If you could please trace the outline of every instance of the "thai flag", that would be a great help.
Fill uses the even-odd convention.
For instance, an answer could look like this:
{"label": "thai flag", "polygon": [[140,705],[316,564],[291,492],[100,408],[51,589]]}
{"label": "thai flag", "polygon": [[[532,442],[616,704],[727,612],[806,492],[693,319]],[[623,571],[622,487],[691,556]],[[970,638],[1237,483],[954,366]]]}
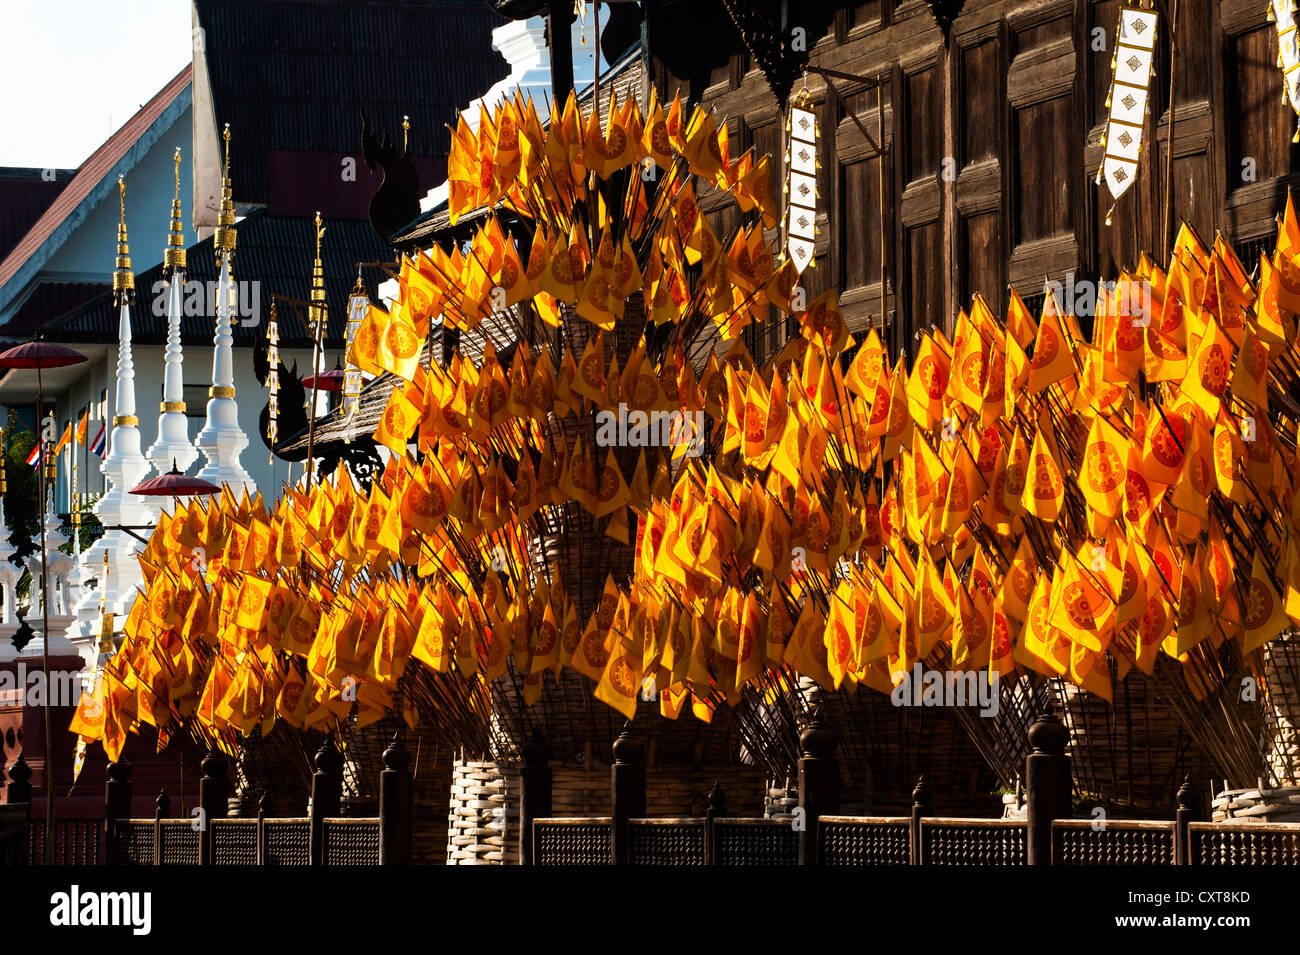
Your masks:
{"label": "thai flag", "polygon": [[41,448],[38,442],[29,453],[26,459],[26,463],[34,469],[39,466],[41,455]]}
{"label": "thai flag", "polygon": [[95,437],[92,441],[90,447],[91,451],[102,458],[105,456],[106,434],[106,422],[101,424]]}

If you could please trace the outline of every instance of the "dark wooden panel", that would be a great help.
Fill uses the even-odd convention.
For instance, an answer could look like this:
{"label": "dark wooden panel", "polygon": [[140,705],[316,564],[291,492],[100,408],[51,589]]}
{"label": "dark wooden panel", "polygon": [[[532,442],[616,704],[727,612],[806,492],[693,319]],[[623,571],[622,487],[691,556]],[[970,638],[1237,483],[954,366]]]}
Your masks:
{"label": "dark wooden panel", "polygon": [[909,329],[926,327],[944,321],[945,314],[944,289],[942,270],[943,264],[942,237],[938,221],[907,228],[904,249],[903,282],[907,288]]}
{"label": "dark wooden panel", "polygon": [[1072,18],[1068,16],[1063,16],[1017,30],[1016,45],[1017,52],[1027,51],[1036,47],[1044,46],[1069,37],[1072,29]]}
{"label": "dark wooden panel", "polygon": [[[864,159],[843,164],[841,169],[838,249],[840,265],[839,283],[842,291],[879,282],[880,273],[879,172],[880,160],[877,156]],[[891,209],[887,206],[885,212],[886,237],[890,234]],[[886,188],[889,189],[889,172],[886,168]],[[890,251],[886,239],[886,255]]]}
{"label": "dark wooden panel", "polygon": [[1071,97],[1065,96],[1016,109],[1014,118],[1015,150],[1019,166],[1012,178],[1012,187],[1017,193],[1015,242],[1024,243],[1071,231],[1072,211],[1076,191],[1075,170],[1079,132],[1073,128]]}
{"label": "dark wooden panel", "polygon": [[[1207,240],[1214,234],[1211,188],[1211,164],[1209,155],[1204,152],[1183,157],[1175,156],[1172,173],[1172,190],[1173,198],[1171,214],[1172,223],[1171,232],[1176,234],[1179,224],[1185,221],[1196,229],[1197,233]],[[1248,263],[1247,268],[1253,268],[1254,263]]]}
{"label": "dark wooden panel", "polygon": [[[1090,125],[1095,126],[1106,121],[1108,112],[1105,104],[1113,74],[1112,59],[1114,53],[1120,5],[1119,0],[1102,0],[1091,5],[1088,34],[1083,51],[1085,73],[1089,90],[1090,108]],[[1104,30],[1105,47],[1099,51],[1094,49],[1093,37],[1096,29]]]}
{"label": "dark wooden panel", "polygon": [[[1216,42],[1218,31],[1213,19],[1211,0],[1179,0],[1177,48],[1174,60],[1175,84],[1175,99],[1178,104],[1209,97],[1213,88],[1214,60],[1219,48]],[[1159,45],[1161,54],[1157,59],[1157,73],[1153,81],[1154,91],[1153,110],[1158,106],[1161,113],[1167,108],[1169,95],[1169,44],[1172,31],[1162,15]],[[1273,40],[1273,55],[1276,55],[1276,40]]]}
{"label": "dark wooden panel", "polygon": [[838,104],[832,99],[828,99],[814,105],[818,128],[818,159],[820,167],[817,173],[817,185],[819,193],[818,204],[819,213],[826,210],[832,198],[833,179],[835,172],[835,131],[839,119]]}
{"label": "dark wooden panel", "polygon": [[1282,99],[1281,73],[1276,67],[1277,43],[1274,25],[1266,24],[1261,28],[1228,38],[1225,68],[1225,118],[1228,146],[1226,186],[1229,192],[1243,185],[1242,174],[1244,160],[1254,159],[1256,181],[1275,178],[1297,170],[1296,160],[1298,151],[1291,142],[1296,126],[1296,115]]}
{"label": "dark wooden panel", "polygon": [[960,280],[962,284],[960,305],[967,309],[974,293],[981,293],[995,313],[1002,310],[1006,284],[1001,236],[1001,215],[997,209],[980,214],[962,217]]}
{"label": "dark wooden panel", "polygon": [[751,129],[751,141],[754,148],[756,161],[765,155],[769,156],[769,164],[775,189],[775,198],[779,200],[781,185],[783,178],[783,136],[781,126],[774,121]]}
{"label": "dark wooden panel", "polygon": [[943,148],[943,86],[939,69],[934,65],[909,74],[904,74],[904,109],[902,137],[905,161],[904,172],[906,182],[910,182],[927,175],[934,175],[938,170]]}
{"label": "dark wooden panel", "polygon": [[991,38],[960,52],[961,69],[959,95],[960,108],[957,112],[961,126],[961,148],[960,164],[964,165],[998,155],[1001,124],[1001,90],[998,78],[1002,65],[996,39]]}
{"label": "dark wooden panel", "polygon": [[868,0],[868,2],[856,3],[849,6],[849,29],[878,24],[881,18],[882,0]]}
{"label": "dark wooden panel", "polygon": [[[1096,265],[1099,275],[1105,278],[1114,278],[1125,268],[1131,269],[1136,266],[1141,252],[1138,236],[1134,226],[1135,220],[1145,212],[1141,205],[1146,193],[1140,184],[1121,198],[1112,216],[1112,224],[1107,227],[1105,220],[1112,201],[1109,192],[1104,185],[1099,187],[1098,200],[1093,207],[1093,232],[1096,237],[1097,254]],[[1152,162],[1155,154],[1144,154],[1143,163]],[[1176,234],[1177,223],[1173,228]]]}

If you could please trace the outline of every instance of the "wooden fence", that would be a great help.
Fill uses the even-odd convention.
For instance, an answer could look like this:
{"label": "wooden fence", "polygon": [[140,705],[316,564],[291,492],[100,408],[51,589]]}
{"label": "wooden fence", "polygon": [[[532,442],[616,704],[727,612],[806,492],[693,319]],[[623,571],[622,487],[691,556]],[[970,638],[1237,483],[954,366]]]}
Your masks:
{"label": "wooden fence", "polygon": [[[613,745],[610,816],[551,817],[551,776],[545,744],[535,738],[524,747],[520,794],[520,859],[524,865],[814,865],[837,866],[930,865],[999,865],[1214,866],[1300,864],[1300,824],[1199,821],[1199,796],[1188,780],[1179,791],[1176,818],[1171,821],[1071,819],[1071,778],[1065,728],[1049,709],[1028,731],[1033,750],[1026,761],[1027,819],[975,819],[932,816],[933,795],[922,779],[914,791],[910,816],[840,816],[835,734],[817,719],[800,737],[799,806],[789,819],[739,818],[728,815],[725,793],[715,784],[704,817],[647,818],[644,746],[627,731]],[[308,814],[294,818],[227,818],[227,764],[215,752],[203,760],[198,807],[190,819],[172,819],[166,793],[159,795],[154,819],[127,819],[131,798],[130,766],[124,761],[110,765],[103,819],[58,819],[49,849],[55,864],[337,866],[405,864],[411,860],[411,758],[397,738],[383,755],[378,818],[340,818],[342,760],[328,741],[317,754]],[[9,772],[9,804],[0,815],[0,859],[39,864],[45,859],[45,826],[30,817],[30,772],[21,761]]]}
{"label": "wooden fence", "polygon": [[[57,818],[48,858],[52,864],[81,865],[110,864],[168,866],[233,865],[291,866],[296,865],[355,866],[410,863],[412,800],[409,754],[398,738],[383,754],[378,817],[341,818],[342,759],[328,740],[316,755],[311,797],[305,817],[269,819],[260,809],[257,818],[228,818],[228,770],[226,758],[213,752],[202,761],[198,805],[190,818],[170,819],[170,800],[165,791],[158,796],[154,819],[128,818],[132,799],[131,766],[126,760],[110,764],[105,789],[105,815],[100,818]],[[9,813],[21,812],[21,825],[0,826],[7,838],[2,856],[38,866],[47,860],[44,821],[30,818],[30,771],[21,760],[9,772]]]}
{"label": "wooden fence", "polygon": [[1032,751],[1026,764],[1027,819],[978,819],[929,816],[934,797],[922,779],[914,792],[910,816],[840,816],[835,734],[816,720],[800,738],[799,807],[790,819],[733,818],[726,815],[725,796],[717,785],[709,796],[709,813],[701,818],[644,818],[645,786],[643,752],[627,734],[615,742],[610,816],[549,818],[548,778],[544,754],[535,748],[522,767],[521,858],[528,865],[809,865],[842,866],[1097,865],[1122,866],[1300,864],[1300,824],[1212,823],[1197,821],[1199,797],[1188,779],[1178,793],[1178,809],[1174,821],[1126,821],[1071,818],[1071,777],[1065,729],[1050,710],[1029,729]]}

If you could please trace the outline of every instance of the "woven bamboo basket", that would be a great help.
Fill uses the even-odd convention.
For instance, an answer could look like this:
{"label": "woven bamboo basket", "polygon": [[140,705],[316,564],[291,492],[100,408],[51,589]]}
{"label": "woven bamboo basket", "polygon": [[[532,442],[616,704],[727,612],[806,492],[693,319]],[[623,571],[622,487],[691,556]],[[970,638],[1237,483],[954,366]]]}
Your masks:
{"label": "woven bamboo basket", "polygon": [[[764,700],[755,692],[747,691],[736,720],[746,747],[774,783],[769,788],[782,789],[777,783],[797,778],[798,736],[811,720],[816,705],[837,734],[841,781],[841,811],[879,814],[910,812],[913,790],[919,777],[924,775],[934,794],[936,811],[996,815],[1000,810],[996,776],[953,712],[947,708],[894,706],[889,696],[869,689],[825,691],[802,676],[796,685],[774,700]],[[772,812],[781,798],[776,795]]]}

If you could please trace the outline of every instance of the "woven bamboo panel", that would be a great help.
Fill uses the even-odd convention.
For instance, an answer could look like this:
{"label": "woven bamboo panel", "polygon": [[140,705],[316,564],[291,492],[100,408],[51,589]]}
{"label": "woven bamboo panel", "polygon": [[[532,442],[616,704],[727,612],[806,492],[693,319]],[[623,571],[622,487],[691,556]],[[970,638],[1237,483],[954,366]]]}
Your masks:
{"label": "woven bamboo panel", "polygon": [[448,817],[447,865],[499,864],[517,864],[518,802],[517,776],[513,781],[495,762],[457,760],[453,765]]}
{"label": "woven bamboo panel", "polygon": [[768,705],[756,694],[745,694],[736,723],[747,750],[753,753],[773,779],[797,779],[798,738],[811,716],[812,700],[819,695],[824,716],[839,738],[836,752],[841,772],[840,808],[842,812],[880,815],[909,813],[918,776],[925,775],[934,794],[936,810],[995,815],[1001,808],[993,792],[999,781],[952,710],[935,707],[895,707],[889,696],[862,687],[853,692],[824,692],[809,686],[785,692],[782,705]]}
{"label": "woven bamboo panel", "polygon": [[535,822],[535,838],[536,844],[535,861],[537,865],[608,865],[610,860],[611,820],[607,817],[585,818],[550,818]]}
{"label": "woven bamboo panel", "polygon": [[[447,834],[447,864],[518,864],[520,782],[517,767],[486,761],[458,760],[453,764]],[[708,807],[708,794],[716,782],[722,788],[730,815],[758,815],[763,812],[763,780],[759,770],[741,765],[692,768],[652,767],[647,769],[646,803],[648,816],[702,817]],[[552,768],[552,815],[569,817],[596,816],[610,811],[610,771],[608,765],[588,770],[558,765]]]}
{"label": "woven bamboo panel", "polygon": [[705,852],[705,820],[701,818],[668,818],[660,819],[649,818],[630,820],[628,830],[630,865],[703,865]]}
{"label": "woven bamboo panel", "polygon": [[379,819],[339,819],[323,820],[324,865],[370,866],[379,864]]}
{"label": "woven bamboo panel", "polygon": [[905,865],[911,862],[911,831],[909,818],[896,817],[876,818],[862,817],[824,816],[819,821],[819,859],[823,865]]}
{"label": "woven bamboo panel", "polygon": [[266,819],[264,823],[264,854],[263,865],[292,866],[308,865],[310,858],[309,842],[310,838],[310,824],[308,819]]}
{"label": "woven bamboo panel", "polygon": [[1222,765],[1210,758],[1198,744],[1158,684],[1132,669],[1122,681],[1114,681],[1114,705],[1065,681],[1056,681],[1054,692],[1061,705],[1061,716],[1070,733],[1067,751],[1071,756],[1076,794],[1104,805],[1110,818],[1120,814],[1132,818],[1173,818],[1178,787],[1189,773],[1194,780],[1222,776]]}
{"label": "woven bamboo panel", "polygon": [[257,820],[227,819],[210,822],[213,847],[213,862],[217,865],[255,865],[259,863],[258,834],[258,824]]}
{"label": "woven bamboo panel", "polygon": [[1300,786],[1270,788],[1262,785],[1251,788],[1221,790],[1212,801],[1212,820],[1218,822],[1229,820],[1260,823],[1300,823]]}
{"label": "woven bamboo panel", "polygon": [[154,841],[155,827],[152,820],[126,820],[118,822],[119,863],[125,865],[154,865]]}
{"label": "woven bamboo panel", "polygon": [[1024,865],[1027,857],[1027,828],[1023,823],[997,820],[946,819],[926,819],[921,821],[922,864],[963,866],[972,865]]}
{"label": "woven bamboo panel", "polygon": [[1267,760],[1268,768],[1274,780],[1281,785],[1293,787],[1300,786],[1300,634],[1292,632],[1274,639],[1263,646],[1264,672],[1263,689],[1266,703],[1264,713],[1268,749]]}
{"label": "woven bamboo panel", "polygon": [[1190,860],[1193,865],[1275,865],[1279,864],[1300,865],[1300,825],[1192,823],[1189,827]]}
{"label": "woven bamboo panel", "polygon": [[798,858],[797,832],[785,820],[723,818],[715,821],[717,845],[717,865],[729,865],[792,866],[797,864]]}
{"label": "woven bamboo panel", "polygon": [[1174,824],[1107,820],[1103,828],[1092,820],[1056,820],[1053,825],[1053,865],[1102,865],[1109,866],[1148,865],[1172,865],[1174,861]]}
{"label": "woven bamboo panel", "polygon": [[194,829],[191,820],[162,820],[159,827],[159,865],[199,865],[199,847],[200,833]]}

